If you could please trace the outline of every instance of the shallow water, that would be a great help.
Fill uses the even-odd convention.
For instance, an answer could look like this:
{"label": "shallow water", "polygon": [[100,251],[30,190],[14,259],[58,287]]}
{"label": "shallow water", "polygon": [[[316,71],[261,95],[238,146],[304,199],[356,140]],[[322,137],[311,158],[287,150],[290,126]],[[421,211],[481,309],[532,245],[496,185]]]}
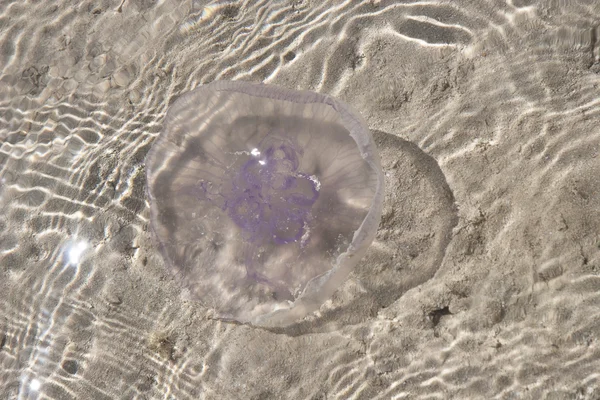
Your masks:
{"label": "shallow water", "polygon": [[[596,0],[564,1],[244,1],[4,1],[0,5],[0,398],[17,399],[535,399],[600,399],[600,167],[599,163],[600,5]],[[379,146],[387,181],[384,212],[377,238],[351,278],[316,314],[287,329],[265,330],[216,320],[211,309],[195,302],[169,273],[150,237],[143,160],[161,128],[166,109],[181,93],[217,79],[262,82],[334,95],[363,113]]]}

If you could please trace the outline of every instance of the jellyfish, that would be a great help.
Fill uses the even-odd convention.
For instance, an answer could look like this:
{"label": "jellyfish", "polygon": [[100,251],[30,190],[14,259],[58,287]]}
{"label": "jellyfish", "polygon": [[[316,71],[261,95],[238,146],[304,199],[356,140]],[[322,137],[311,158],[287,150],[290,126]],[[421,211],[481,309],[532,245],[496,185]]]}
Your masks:
{"label": "jellyfish", "polygon": [[217,81],[197,88],[180,96],[168,109],[163,129],[154,142],[145,160],[151,231],[165,262],[195,299],[212,310],[218,318],[265,327],[283,327],[295,323],[321,306],[347,278],[373,241],[380,220],[384,190],[384,180],[377,150],[369,130],[361,117],[346,104],[329,96],[312,92],[290,90],[270,85],[241,82]]}

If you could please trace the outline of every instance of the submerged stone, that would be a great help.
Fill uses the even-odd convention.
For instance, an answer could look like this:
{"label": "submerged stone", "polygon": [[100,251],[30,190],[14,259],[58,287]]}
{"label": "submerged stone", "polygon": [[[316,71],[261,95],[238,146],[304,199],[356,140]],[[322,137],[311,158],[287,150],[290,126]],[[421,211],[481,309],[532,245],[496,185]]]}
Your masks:
{"label": "submerged stone", "polygon": [[147,188],[151,210],[151,227],[166,262],[201,303],[214,310],[219,318],[265,326],[284,326],[295,322],[318,308],[345,280],[373,240],[379,223],[383,199],[384,181],[377,151],[369,130],[359,115],[342,102],[318,93],[294,91],[268,85],[239,82],[214,82],[182,95],[168,110],[163,130],[154,143],[146,159]]}

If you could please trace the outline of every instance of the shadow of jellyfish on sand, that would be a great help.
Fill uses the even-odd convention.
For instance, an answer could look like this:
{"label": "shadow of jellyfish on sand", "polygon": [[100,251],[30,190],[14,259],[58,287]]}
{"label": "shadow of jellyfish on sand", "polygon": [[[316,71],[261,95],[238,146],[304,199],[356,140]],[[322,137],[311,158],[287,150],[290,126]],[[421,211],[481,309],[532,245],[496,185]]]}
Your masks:
{"label": "shadow of jellyfish on sand", "polygon": [[380,219],[384,189],[384,181],[377,151],[370,133],[362,119],[346,105],[330,97],[316,93],[292,91],[272,86],[239,82],[214,82],[182,95],[168,110],[164,128],[146,158],[147,187],[151,208],[151,226],[165,260],[199,301],[216,311],[219,318],[270,327],[280,327],[294,323],[319,307],[347,277],[373,240]]}

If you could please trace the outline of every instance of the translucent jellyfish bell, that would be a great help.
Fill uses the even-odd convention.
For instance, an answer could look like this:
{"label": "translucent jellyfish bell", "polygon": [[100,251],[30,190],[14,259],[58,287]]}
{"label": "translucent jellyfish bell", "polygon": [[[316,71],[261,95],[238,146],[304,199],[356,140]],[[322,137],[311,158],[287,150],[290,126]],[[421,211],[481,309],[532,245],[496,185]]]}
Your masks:
{"label": "translucent jellyfish bell", "polygon": [[320,307],[345,280],[373,240],[380,220],[384,190],[384,180],[377,151],[369,130],[359,115],[342,102],[318,93],[293,91],[272,86],[239,82],[214,82],[182,95],[168,110],[163,130],[153,145],[146,159],[147,187],[151,209],[151,226],[166,262],[177,274],[198,300],[215,311],[218,317],[263,326],[284,326],[295,322]]}

